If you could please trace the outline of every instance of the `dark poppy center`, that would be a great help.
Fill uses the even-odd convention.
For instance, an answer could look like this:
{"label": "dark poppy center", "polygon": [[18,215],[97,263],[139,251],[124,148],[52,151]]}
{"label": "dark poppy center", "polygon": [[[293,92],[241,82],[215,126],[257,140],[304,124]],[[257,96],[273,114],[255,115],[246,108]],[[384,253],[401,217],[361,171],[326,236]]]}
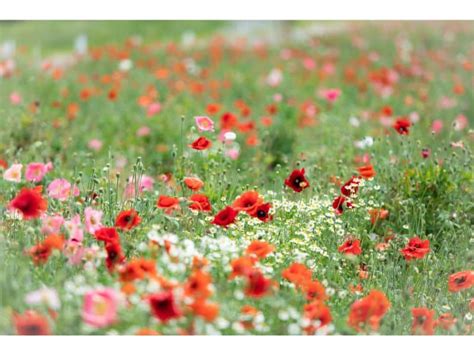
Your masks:
{"label": "dark poppy center", "polygon": [[459,285],[465,282],[466,280],[466,276],[462,276],[460,277],[455,279],[454,282],[458,285]]}
{"label": "dark poppy center", "polygon": [[257,212],[257,216],[261,218],[267,217],[265,216],[267,215],[265,211],[261,210],[258,210]]}

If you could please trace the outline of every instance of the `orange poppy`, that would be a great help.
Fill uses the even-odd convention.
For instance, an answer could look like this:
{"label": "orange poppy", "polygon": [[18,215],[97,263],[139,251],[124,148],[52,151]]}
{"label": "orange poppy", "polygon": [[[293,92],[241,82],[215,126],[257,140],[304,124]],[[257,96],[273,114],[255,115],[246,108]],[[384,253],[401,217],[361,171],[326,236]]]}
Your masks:
{"label": "orange poppy", "polygon": [[366,179],[368,179],[376,176],[376,173],[372,165],[370,164],[363,166],[358,168],[358,169],[360,176]]}
{"label": "orange poppy", "polygon": [[31,310],[28,310],[22,314],[16,314],[13,316],[13,320],[17,335],[50,335],[51,333],[49,324],[47,319],[43,316],[35,311]]}
{"label": "orange poppy", "polygon": [[451,313],[444,313],[438,317],[438,319],[436,322],[436,326],[438,326],[445,330],[449,330],[450,329],[456,324],[457,320]]}
{"label": "orange poppy", "polygon": [[430,335],[434,334],[434,325],[435,327],[434,315],[435,311],[425,308],[412,308],[413,323],[412,324],[412,333],[417,334],[426,335]]}
{"label": "orange poppy", "polygon": [[203,187],[204,184],[202,180],[196,177],[185,177],[183,181],[188,188],[194,191],[198,191],[199,190]]}
{"label": "orange poppy", "polygon": [[189,277],[187,281],[184,286],[184,294],[191,297],[198,298],[205,298],[209,297],[212,293],[210,289],[211,281],[211,276],[207,273],[201,270],[195,270]]}
{"label": "orange poppy", "polygon": [[259,259],[264,259],[267,255],[271,253],[275,250],[274,246],[264,241],[263,241],[256,240],[251,242],[251,243],[247,248],[245,252],[247,255],[251,256],[255,256]]}
{"label": "orange poppy", "polygon": [[372,290],[367,296],[354,302],[351,306],[348,321],[348,325],[360,332],[364,327],[373,330],[378,330],[381,320],[390,307],[390,303],[389,301],[383,292],[376,290]]}
{"label": "orange poppy", "polygon": [[371,219],[371,223],[374,224],[377,222],[377,221],[386,219],[389,215],[389,213],[387,210],[383,209],[379,208],[381,209],[371,209],[369,210],[369,214]]}
{"label": "orange poppy", "polygon": [[449,276],[448,281],[448,288],[450,292],[458,292],[462,290],[467,289],[473,286],[474,284],[474,271],[460,271]]}
{"label": "orange poppy", "polygon": [[201,317],[208,322],[210,322],[214,321],[217,317],[219,313],[219,305],[215,303],[210,303],[203,299],[198,299],[192,303],[191,308],[194,314],[195,314]]}
{"label": "orange poppy", "polygon": [[283,278],[287,279],[288,281],[301,288],[305,288],[307,284],[311,281],[312,276],[312,272],[304,265],[296,262],[292,264],[286,269],[282,273]]}

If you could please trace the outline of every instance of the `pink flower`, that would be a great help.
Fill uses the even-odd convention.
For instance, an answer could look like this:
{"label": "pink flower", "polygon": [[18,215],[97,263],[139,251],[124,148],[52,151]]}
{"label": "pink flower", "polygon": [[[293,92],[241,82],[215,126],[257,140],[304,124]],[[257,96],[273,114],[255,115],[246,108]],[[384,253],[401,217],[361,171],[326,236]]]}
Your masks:
{"label": "pink flower", "polygon": [[334,73],[335,72],[335,68],[334,64],[330,63],[325,63],[322,68],[323,73],[327,75],[330,75]]}
{"label": "pink flower", "polygon": [[99,151],[102,147],[103,143],[99,140],[97,139],[93,139],[88,142],[88,147],[93,150],[95,151]]}
{"label": "pink flower", "polygon": [[316,65],[316,63],[313,58],[307,57],[305,59],[304,57],[303,64],[304,68],[308,70],[312,70],[315,69]]}
{"label": "pink flower", "polygon": [[83,243],[73,240],[69,240],[66,245],[66,247],[64,250],[64,254],[68,259],[69,264],[73,265],[77,265],[81,263],[83,259],[87,257],[87,253],[91,251],[93,249],[91,248],[86,248],[81,244]]}
{"label": "pink flower", "polygon": [[[141,193],[145,191],[152,191],[153,189],[154,180],[151,176],[143,175],[138,183],[139,189],[139,193]],[[126,186],[125,191],[126,198],[130,198],[134,197],[135,193],[135,182],[133,178],[134,177],[129,177],[128,182]]]}
{"label": "pink flower", "polygon": [[118,298],[115,290],[107,287],[106,289],[89,291],[85,293],[82,314],[82,318],[84,322],[90,326],[97,328],[100,328],[109,326],[116,322],[117,316],[117,308]]}
{"label": "pink flower", "polygon": [[438,119],[439,120],[434,120],[432,124],[431,129],[433,133],[438,134],[440,133],[443,127],[443,123],[442,121]]}
{"label": "pink flower", "polygon": [[194,117],[197,127],[200,132],[207,131],[214,131],[214,122],[209,117],[205,116],[197,116],[195,117]]}
{"label": "pink flower", "polygon": [[456,106],[457,104],[456,100],[452,98],[446,96],[442,96],[444,97],[441,97],[438,103],[439,107],[446,109],[452,108]]}
{"label": "pink flower", "polygon": [[63,201],[67,200],[71,196],[79,196],[79,191],[77,186],[73,186],[65,179],[54,179],[48,186],[47,190],[49,197]]}
{"label": "pink flower", "polygon": [[21,164],[13,164],[4,172],[3,176],[4,180],[12,182],[20,182],[21,180],[21,172],[23,165]]}
{"label": "pink flower", "polygon": [[91,234],[94,234],[96,230],[100,229],[102,226],[101,220],[103,213],[102,211],[96,210],[90,207],[88,207],[84,209],[85,219],[86,231]]}
{"label": "pink flower", "polygon": [[27,181],[36,182],[40,182],[43,178],[45,174],[52,170],[53,166],[51,162],[45,164],[37,162],[33,162],[33,163],[28,164],[27,169],[26,167],[25,177]]}
{"label": "pink flower", "polygon": [[268,75],[266,79],[266,83],[271,87],[275,87],[279,86],[283,79],[283,75],[281,70],[279,69],[272,69],[272,70]]}
{"label": "pink flower", "polygon": [[147,126],[142,126],[137,130],[136,134],[138,137],[142,137],[149,136],[151,131],[149,127]]}
{"label": "pink flower", "polygon": [[228,144],[234,142],[237,137],[235,133],[231,131],[227,130],[221,130],[218,136],[218,139],[220,142]]}
{"label": "pink flower", "polygon": [[340,96],[341,94],[341,90],[339,89],[324,89],[320,91],[320,96],[330,103],[334,103]]}
{"label": "pink flower", "polygon": [[22,99],[21,95],[17,92],[12,92],[10,95],[10,100],[11,104],[16,105],[20,104],[22,100]]}
{"label": "pink flower", "polygon": [[154,116],[154,115],[159,113],[161,110],[161,104],[157,102],[153,102],[155,103],[151,103],[147,108],[147,116],[150,117]]}
{"label": "pink flower", "polygon": [[42,218],[42,223],[41,232],[46,235],[53,234],[59,234],[60,232],[61,227],[64,223],[64,219],[63,216],[59,215],[47,216],[47,215]]}
{"label": "pink flower", "polygon": [[461,114],[457,116],[454,121],[454,130],[459,131],[463,130],[464,129],[468,126],[468,120],[466,116],[462,114]]}
{"label": "pink flower", "polygon": [[238,149],[234,148],[233,148],[226,150],[225,155],[230,158],[234,160],[236,160],[239,156],[240,153]]}
{"label": "pink flower", "polygon": [[64,225],[69,234],[69,241],[78,242],[78,243],[82,242],[83,238],[83,233],[80,216],[81,215],[77,214],[70,220],[65,222]]}

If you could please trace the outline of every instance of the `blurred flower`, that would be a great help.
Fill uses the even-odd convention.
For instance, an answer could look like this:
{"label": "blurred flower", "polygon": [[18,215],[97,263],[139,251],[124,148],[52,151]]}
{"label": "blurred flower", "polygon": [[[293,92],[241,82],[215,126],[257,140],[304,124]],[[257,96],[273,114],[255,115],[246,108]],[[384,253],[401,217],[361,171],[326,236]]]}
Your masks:
{"label": "blurred flower", "polygon": [[88,142],[88,147],[93,150],[95,151],[99,151],[102,147],[103,143],[99,140],[97,139],[93,139]]}
{"label": "blurred flower", "polygon": [[64,217],[61,215],[57,214],[57,215],[50,216],[46,216],[42,217],[42,223],[41,232],[46,235],[53,234],[59,234],[61,227],[64,223]]}
{"label": "blurred flower", "polygon": [[103,212],[99,210],[96,210],[90,207],[86,207],[84,211],[85,219],[86,231],[91,234],[94,234],[97,230],[101,228],[102,226],[101,220],[103,215]]}
{"label": "blurred flower", "polygon": [[25,177],[27,181],[36,182],[38,182],[42,180],[45,174],[52,170],[53,166],[51,162],[45,164],[37,162],[35,162],[27,165],[26,171],[25,173]]}
{"label": "blurred flower", "polygon": [[61,303],[57,293],[55,289],[44,287],[40,289],[29,293],[25,297],[25,301],[29,306],[36,305],[45,305],[51,309],[56,310],[60,308]]}
{"label": "blurred flower", "polygon": [[205,116],[196,116],[194,118],[199,131],[214,131],[214,122],[209,117]]}
{"label": "blurred flower", "polygon": [[79,190],[76,185],[72,186],[66,179],[59,178],[54,180],[48,185],[47,191],[49,197],[56,199],[60,201],[66,201],[69,197],[74,196],[79,196]]}
{"label": "blurred flower", "polygon": [[21,164],[12,164],[8,169],[4,171],[3,176],[4,180],[12,182],[20,182],[21,180],[22,169],[23,165]]}
{"label": "blurred flower", "polygon": [[118,297],[115,290],[109,288],[104,289],[94,290],[85,293],[82,314],[83,321],[88,325],[97,328],[101,328],[109,326],[115,323],[117,319],[117,315]]}

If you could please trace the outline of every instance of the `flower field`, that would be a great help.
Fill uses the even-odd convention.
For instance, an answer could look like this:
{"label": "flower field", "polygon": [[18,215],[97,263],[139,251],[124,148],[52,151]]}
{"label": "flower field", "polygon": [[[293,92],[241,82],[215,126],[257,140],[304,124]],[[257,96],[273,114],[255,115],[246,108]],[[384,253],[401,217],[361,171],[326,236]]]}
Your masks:
{"label": "flower field", "polygon": [[473,335],[474,300],[473,168],[474,67],[473,22],[249,22],[198,21],[60,22],[0,22],[0,334],[39,335],[370,335]]}

